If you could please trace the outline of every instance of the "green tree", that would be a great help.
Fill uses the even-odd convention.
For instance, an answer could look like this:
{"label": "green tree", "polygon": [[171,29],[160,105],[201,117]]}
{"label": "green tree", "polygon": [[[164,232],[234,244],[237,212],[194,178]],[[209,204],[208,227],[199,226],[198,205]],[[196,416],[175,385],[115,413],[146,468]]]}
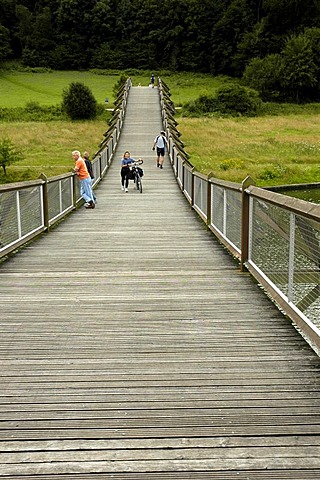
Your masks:
{"label": "green tree", "polygon": [[15,146],[8,138],[3,138],[5,139],[0,140],[0,165],[3,169],[5,176],[6,174],[6,167],[12,164],[13,163],[23,159],[22,155]]}
{"label": "green tree", "polygon": [[26,47],[28,43],[28,39],[32,30],[32,14],[27,7],[21,5],[17,5],[15,11],[15,15],[17,19],[17,31],[16,35],[20,42],[21,50]]}
{"label": "green tree", "polygon": [[0,63],[7,58],[12,52],[10,45],[10,37],[9,30],[2,25],[0,23]]}
{"label": "green tree", "polygon": [[263,58],[253,58],[247,66],[244,72],[243,78],[246,85],[258,91],[263,101],[277,101],[281,100],[283,70],[284,68],[282,55],[278,54],[270,54]]}
{"label": "green tree", "polygon": [[234,62],[236,62],[238,69],[239,77],[245,69],[252,59],[257,58],[263,58],[273,52],[272,43],[269,33],[264,31],[264,19],[256,24],[255,24],[254,28],[250,31],[245,32],[243,36],[241,41],[237,45],[237,52],[234,56]]}
{"label": "green tree", "polygon": [[319,1],[311,0],[263,0],[263,13],[266,18],[266,29],[276,36],[286,35],[294,33],[298,33],[299,30],[309,26],[315,26],[319,25],[320,7]]}
{"label": "green tree", "polygon": [[320,50],[320,28],[306,28],[304,32],[305,37],[307,38],[310,43],[313,55],[313,60],[319,69],[320,67],[320,58],[319,54]]}
{"label": "green tree", "polygon": [[299,103],[305,101],[313,99],[318,90],[317,86],[318,82],[319,66],[318,68],[313,59],[313,53],[310,40],[304,35],[303,34],[296,36],[292,36],[287,42],[282,52],[284,65],[282,83],[283,89],[287,90],[288,98]]}
{"label": "green tree", "polygon": [[72,82],[69,86],[69,88],[63,90],[62,110],[73,120],[77,120],[92,119],[97,116],[98,108],[98,104],[89,87],[80,82]]}

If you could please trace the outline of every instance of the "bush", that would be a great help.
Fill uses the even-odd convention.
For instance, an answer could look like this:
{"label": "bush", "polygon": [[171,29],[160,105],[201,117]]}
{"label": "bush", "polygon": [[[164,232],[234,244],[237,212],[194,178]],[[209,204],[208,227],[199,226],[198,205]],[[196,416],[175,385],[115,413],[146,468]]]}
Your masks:
{"label": "bush", "polygon": [[63,90],[62,110],[73,120],[80,120],[91,119],[96,118],[98,110],[97,102],[90,89],[86,86],[80,82],[72,82],[69,86],[69,88]]}
{"label": "bush", "polygon": [[262,104],[261,100],[257,91],[239,85],[230,83],[222,86],[216,91],[216,107],[219,112],[223,114],[254,116],[261,110]]}
{"label": "bush", "polygon": [[238,84],[229,83],[218,88],[215,95],[202,95],[197,99],[183,105],[182,112],[182,116],[200,116],[212,113],[232,115],[241,115],[254,116],[262,110],[262,102],[257,91],[242,86]]}
{"label": "bush", "polygon": [[182,115],[187,116],[191,115],[192,116],[201,116],[207,113],[213,112],[217,110],[217,102],[215,97],[213,96],[202,95],[197,99],[187,103],[183,106],[182,111]]}
{"label": "bush", "polygon": [[243,77],[243,79],[246,85],[258,91],[263,101],[277,101],[281,100],[281,93],[282,89],[281,85],[284,67],[282,57],[278,54],[271,54],[262,59],[258,58],[252,59],[246,68]]}

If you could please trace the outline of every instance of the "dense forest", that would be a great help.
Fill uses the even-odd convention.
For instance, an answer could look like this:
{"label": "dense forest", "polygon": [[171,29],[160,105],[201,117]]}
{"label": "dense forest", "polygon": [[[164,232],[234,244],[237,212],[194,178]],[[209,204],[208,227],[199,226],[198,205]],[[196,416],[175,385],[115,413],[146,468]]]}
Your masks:
{"label": "dense forest", "polygon": [[[237,77],[246,76],[248,83],[264,92],[266,99],[271,92],[278,91],[279,78],[272,77],[266,86],[266,70],[281,73],[280,63],[291,70],[287,81],[294,70],[296,84],[303,85],[306,91],[293,94],[302,97],[316,98],[319,93],[320,59],[320,0],[112,0],[0,0],[0,61],[18,58],[26,65],[33,67],[48,67],[54,69],[85,69],[89,68],[118,69],[136,68],[140,69],[190,71],[210,73],[215,75],[224,74]],[[264,77],[264,87],[259,84],[259,77]]]}

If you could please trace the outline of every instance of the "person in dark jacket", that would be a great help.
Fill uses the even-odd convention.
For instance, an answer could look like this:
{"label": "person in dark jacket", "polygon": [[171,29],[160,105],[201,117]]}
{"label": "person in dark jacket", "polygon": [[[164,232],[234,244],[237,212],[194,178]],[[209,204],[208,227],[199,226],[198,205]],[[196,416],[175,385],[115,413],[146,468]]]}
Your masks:
{"label": "person in dark jacket", "polygon": [[91,179],[92,189],[94,200],[95,204],[97,200],[94,194],[93,187],[94,174],[93,171],[92,163],[89,156],[89,152],[88,151],[84,151],[82,157],[84,159],[89,175]]}

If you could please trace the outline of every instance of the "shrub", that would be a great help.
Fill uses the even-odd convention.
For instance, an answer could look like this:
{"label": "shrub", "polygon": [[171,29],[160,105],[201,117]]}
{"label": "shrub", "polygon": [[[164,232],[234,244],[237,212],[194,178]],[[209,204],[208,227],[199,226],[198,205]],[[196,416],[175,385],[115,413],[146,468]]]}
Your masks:
{"label": "shrub", "polygon": [[187,103],[183,106],[182,111],[182,115],[189,116],[189,115],[194,116],[200,116],[212,112],[216,111],[217,107],[216,103],[216,98],[213,96],[202,95],[197,99]]}
{"label": "shrub", "polygon": [[219,112],[223,114],[254,116],[261,110],[262,103],[257,91],[235,84],[230,83],[222,86],[216,91],[216,107]]}
{"label": "shrub", "polygon": [[229,83],[218,88],[215,95],[202,95],[197,99],[183,105],[182,112],[182,116],[201,116],[206,114],[215,112],[219,114],[239,115],[255,116],[262,108],[262,103],[258,93],[255,90],[247,88],[235,83]]}
{"label": "shrub", "polygon": [[281,91],[282,89],[281,84],[284,66],[282,57],[278,54],[271,54],[262,59],[260,58],[255,58],[250,61],[245,70],[243,77],[243,79],[246,85],[258,91],[263,101],[277,101],[281,100]]}
{"label": "shrub", "polygon": [[38,113],[42,111],[42,109],[39,103],[34,101],[29,101],[31,102],[27,102],[25,107],[25,111],[29,113]]}
{"label": "shrub", "polygon": [[62,110],[73,120],[78,120],[91,119],[96,118],[98,109],[97,106],[97,102],[90,89],[85,85],[80,82],[72,82],[69,86],[69,88],[63,90]]}

